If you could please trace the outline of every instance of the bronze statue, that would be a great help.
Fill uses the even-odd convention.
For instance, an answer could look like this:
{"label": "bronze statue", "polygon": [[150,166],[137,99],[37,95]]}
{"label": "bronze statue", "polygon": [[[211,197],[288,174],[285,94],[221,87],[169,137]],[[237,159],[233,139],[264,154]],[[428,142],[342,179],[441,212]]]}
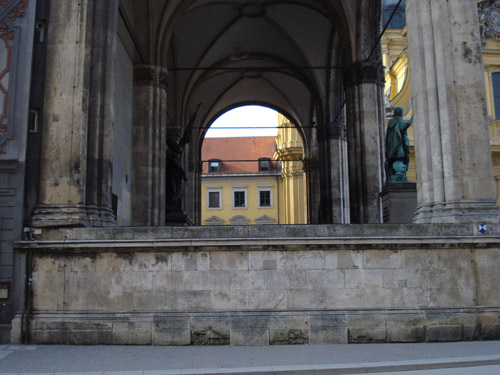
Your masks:
{"label": "bronze statue", "polygon": [[183,136],[178,143],[171,138],[167,137],[167,141],[166,174],[167,178],[166,185],[166,213],[182,213],[182,198],[184,194],[184,183],[187,183],[187,177],[182,164],[182,155],[186,144],[190,142],[194,122],[201,104],[200,102],[195,112],[192,116],[184,132]]}
{"label": "bronze statue", "polygon": [[395,183],[408,182],[406,175],[409,163],[409,140],[407,134],[407,129],[413,124],[413,117],[406,123],[403,119],[403,109],[397,106],[394,110],[394,116],[388,123],[385,141],[385,157],[386,183]]}

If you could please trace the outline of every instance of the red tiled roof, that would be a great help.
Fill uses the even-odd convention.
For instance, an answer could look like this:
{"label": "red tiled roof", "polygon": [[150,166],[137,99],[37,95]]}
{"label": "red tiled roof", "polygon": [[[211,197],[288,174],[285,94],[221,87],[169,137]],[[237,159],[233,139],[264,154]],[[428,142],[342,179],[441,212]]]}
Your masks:
{"label": "red tiled roof", "polygon": [[[203,174],[208,174],[208,160],[214,159],[218,159],[222,160],[222,169],[221,174],[236,174],[259,173],[258,164],[259,158],[268,158],[272,159],[275,148],[275,136],[267,137],[238,137],[216,138],[205,138],[203,142],[202,148]],[[275,172],[277,163],[273,162],[271,172]],[[237,162],[234,160],[250,160],[250,162]],[[260,172],[264,174],[270,172]]]}

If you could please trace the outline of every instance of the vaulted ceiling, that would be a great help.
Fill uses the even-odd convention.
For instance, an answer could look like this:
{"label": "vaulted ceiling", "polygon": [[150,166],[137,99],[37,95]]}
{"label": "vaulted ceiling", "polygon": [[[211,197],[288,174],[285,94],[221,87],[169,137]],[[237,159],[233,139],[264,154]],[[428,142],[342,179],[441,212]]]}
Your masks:
{"label": "vaulted ceiling", "polygon": [[168,108],[170,117],[177,123],[184,123],[197,103],[202,102],[201,117],[203,125],[207,126],[223,112],[238,105],[255,103],[270,106],[285,114],[298,125],[308,128],[316,117],[328,117],[324,110],[331,99],[333,80],[342,61],[351,61],[359,59],[357,46],[360,29],[360,16],[363,4],[380,3],[376,0],[265,0],[257,1],[235,0],[154,0],[144,1],[122,0],[122,6],[134,27],[138,48],[144,62],[167,67],[169,71]]}

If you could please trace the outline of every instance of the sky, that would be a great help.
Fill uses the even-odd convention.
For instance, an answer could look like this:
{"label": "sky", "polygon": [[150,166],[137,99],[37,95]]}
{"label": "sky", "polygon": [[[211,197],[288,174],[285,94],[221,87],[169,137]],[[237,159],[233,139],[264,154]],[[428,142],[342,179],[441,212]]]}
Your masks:
{"label": "sky", "polygon": [[[210,138],[219,137],[234,137],[257,136],[274,136],[277,134],[278,118],[278,112],[269,108],[260,106],[242,106],[229,111],[220,116],[211,126],[205,136]],[[233,128],[245,127],[238,129]],[[249,129],[249,127],[254,128],[256,129]]]}

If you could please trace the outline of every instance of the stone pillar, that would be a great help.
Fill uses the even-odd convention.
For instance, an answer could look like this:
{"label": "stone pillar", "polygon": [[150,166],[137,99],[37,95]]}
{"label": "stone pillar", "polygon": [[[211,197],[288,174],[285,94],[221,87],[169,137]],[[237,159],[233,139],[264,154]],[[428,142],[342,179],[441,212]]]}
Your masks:
{"label": "stone pillar", "polygon": [[329,134],[330,170],[332,205],[332,213],[333,223],[340,224],[345,224],[350,223],[349,196],[348,169],[348,150],[346,132],[345,126],[335,125],[329,129]]}
{"label": "stone pillar", "polygon": [[368,61],[353,63],[344,70],[344,83],[346,95],[346,105],[348,140],[349,168],[351,223],[381,223],[381,206],[379,194],[382,189],[383,181],[383,154],[382,143],[384,130],[383,85],[382,87],[383,67],[379,62]]}
{"label": "stone pillar", "polygon": [[411,71],[418,195],[418,205],[414,218],[415,223],[452,223],[495,220],[499,218],[494,196],[491,159],[484,93],[484,80],[476,0],[407,0],[408,45]]}
{"label": "stone pillar", "polygon": [[114,109],[115,73],[115,56],[117,52],[116,40],[117,34],[118,10],[118,0],[110,0],[104,1],[94,0],[93,32],[92,47],[92,72],[90,82],[87,152],[87,179],[86,204],[90,212],[90,221],[92,225],[113,225],[117,222],[112,209],[112,177],[114,129],[115,114]]}
{"label": "stone pillar", "polygon": [[110,191],[111,169],[110,143],[112,139],[113,112],[111,95],[113,88],[113,61],[118,11],[118,0],[103,1],[93,0],[51,0],[47,44],[47,61],[42,132],[40,184],[38,202],[32,217],[32,225],[37,226],[79,225],[107,225],[114,221],[111,209]]}
{"label": "stone pillar", "polygon": [[148,65],[139,65],[134,68],[134,89],[133,148],[132,219],[132,225],[160,226],[165,224],[166,148],[167,108],[167,70],[160,67]]}

